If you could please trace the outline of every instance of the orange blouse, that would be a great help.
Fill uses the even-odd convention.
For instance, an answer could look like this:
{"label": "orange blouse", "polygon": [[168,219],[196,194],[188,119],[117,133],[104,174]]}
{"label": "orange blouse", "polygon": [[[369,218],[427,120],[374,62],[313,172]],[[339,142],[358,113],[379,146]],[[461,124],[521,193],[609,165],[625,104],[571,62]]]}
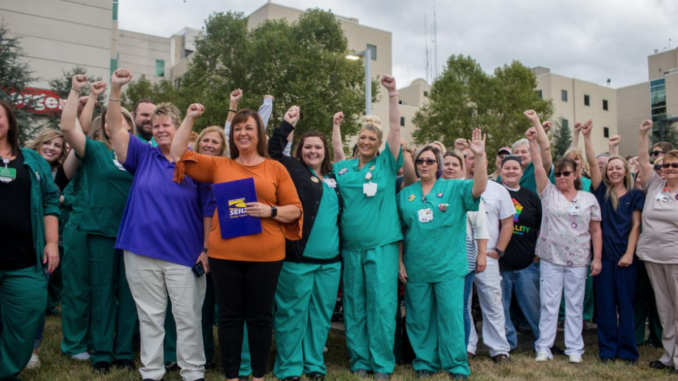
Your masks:
{"label": "orange blouse", "polygon": [[[181,182],[186,175],[199,182],[216,184],[249,178],[254,179],[258,202],[273,206],[282,206],[293,205],[302,210],[302,205],[299,199],[296,188],[289,174],[284,166],[275,160],[267,159],[255,166],[245,166],[229,158],[203,155],[188,150],[176,164],[174,181]],[[212,227],[208,239],[208,256],[217,259],[258,262],[266,262],[283,260],[285,256],[285,238],[292,240],[300,240],[302,236],[303,213],[299,220],[288,224],[281,223],[271,218],[261,218],[262,233],[228,239],[222,239],[220,229],[217,208],[212,223]]]}

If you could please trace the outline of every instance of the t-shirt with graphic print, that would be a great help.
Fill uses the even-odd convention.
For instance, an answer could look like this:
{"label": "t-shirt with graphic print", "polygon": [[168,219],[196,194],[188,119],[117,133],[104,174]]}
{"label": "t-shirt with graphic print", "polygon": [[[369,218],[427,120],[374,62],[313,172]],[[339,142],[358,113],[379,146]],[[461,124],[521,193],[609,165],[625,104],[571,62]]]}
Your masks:
{"label": "t-shirt with graphic print", "polygon": [[522,186],[517,190],[507,189],[511,197],[515,210],[513,221],[513,233],[510,241],[505,251],[504,257],[500,259],[499,264],[502,271],[508,270],[513,271],[521,270],[529,266],[533,261],[536,251],[536,245],[541,225],[542,213],[541,201],[538,194]]}

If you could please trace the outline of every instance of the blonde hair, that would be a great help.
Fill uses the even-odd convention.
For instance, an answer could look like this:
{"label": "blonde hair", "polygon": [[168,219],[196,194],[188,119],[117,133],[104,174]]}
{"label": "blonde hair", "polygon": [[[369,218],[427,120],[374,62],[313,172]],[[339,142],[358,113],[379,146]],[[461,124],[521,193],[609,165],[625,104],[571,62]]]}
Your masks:
{"label": "blonde hair", "polygon": [[[104,110],[101,116],[102,119],[102,123],[100,131],[100,137],[99,141],[103,142],[110,150],[112,147],[112,143],[106,133],[104,126],[106,122],[107,118],[108,108]],[[121,112],[124,119],[130,128],[130,133],[136,137],[136,125],[130,113],[127,109],[121,107]]]}
{"label": "blonde hair", "polygon": [[578,157],[581,164],[582,170],[582,175],[586,174],[587,176],[590,172],[590,168],[586,159],[585,161],[584,155],[581,149],[577,147],[571,147],[564,153],[563,157],[570,158],[574,160],[574,157]]}
{"label": "blonde hair", "polygon": [[182,120],[182,113],[174,104],[170,103],[161,103],[156,106],[151,116],[151,124],[158,118],[163,117],[168,117],[172,122],[177,129],[181,126]]}
{"label": "blonde hair", "polygon": [[41,131],[35,139],[26,143],[26,147],[40,153],[40,149],[43,144],[53,139],[58,138],[62,139],[62,150],[61,154],[54,163],[50,163],[51,168],[57,168],[62,166],[66,158],[67,153],[66,150],[66,142],[63,133],[59,130],[48,128]]}
{"label": "blonde hair", "polygon": [[379,117],[375,115],[368,115],[363,118],[362,126],[360,132],[364,130],[373,131],[377,136],[380,143],[383,139],[383,133],[381,125],[381,121]]}
{"label": "blonde hair", "polygon": [[603,170],[602,178],[607,188],[605,196],[605,200],[610,200],[615,211],[617,210],[619,202],[619,197],[616,193],[612,184],[608,177],[607,173],[608,167],[613,160],[621,160],[625,170],[625,175],[623,184],[628,191],[634,189],[634,181],[630,170],[630,166],[627,160],[621,156],[617,155],[612,155],[609,159],[604,165]]}
{"label": "blonde hair", "polygon": [[440,148],[441,155],[442,154],[447,152],[447,149],[443,143],[437,140],[430,143],[428,144],[432,145],[436,145],[440,146],[441,150]]}
{"label": "blonde hair", "polygon": [[198,136],[196,142],[198,146],[194,146],[194,152],[201,154],[200,147],[200,143],[206,134],[216,132],[221,140],[220,149],[216,156],[226,156],[227,152],[227,147],[225,134],[222,127],[218,126],[211,126],[202,130]]}
{"label": "blonde hair", "polygon": [[97,116],[92,122],[88,133],[88,137],[93,140],[96,140],[101,141],[101,132],[103,125],[103,123],[102,116]]}
{"label": "blonde hair", "polygon": [[664,154],[663,159],[670,158],[676,160],[678,160],[678,149],[674,149],[669,151]]}

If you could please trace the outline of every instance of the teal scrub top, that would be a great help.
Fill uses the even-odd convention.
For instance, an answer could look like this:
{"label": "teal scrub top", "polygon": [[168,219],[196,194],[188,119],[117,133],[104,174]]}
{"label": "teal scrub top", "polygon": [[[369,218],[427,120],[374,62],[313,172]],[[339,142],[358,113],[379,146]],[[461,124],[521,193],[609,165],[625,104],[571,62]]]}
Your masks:
{"label": "teal scrub top", "polygon": [[[591,184],[592,184],[591,180],[583,176],[580,178],[582,185],[582,190],[591,193]],[[556,184],[555,175],[554,176],[555,171],[553,169],[549,175],[549,179],[551,183],[555,185]]]}
{"label": "teal scrub top", "polygon": [[[342,227],[341,231],[342,241],[342,250],[368,250],[402,240],[402,233],[397,208],[395,191],[397,174],[403,163],[401,148],[397,160],[393,156],[387,142],[385,149],[377,156],[360,169],[358,159],[348,160],[334,163],[333,167],[343,200]],[[363,193],[363,185],[369,182],[366,178],[368,172],[372,173],[371,182],[378,184],[376,196],[368,197]]]}
{"label": "teal scrub top", "polygon": [[[323,185],[323,192],[318,211],[309,237],[303,255],[305,257],[324,260],[334,258],[338,256],[340,251],[339,242],[339,228],[337,224],[339,212],[339,204],[337,195],[334,189],[329,186],[325,181],[322,181]],[[317,174],[312,170],[311,171],[317,178]]]}
{"label": "teal scrub top", "polygon": [[150,142],[143,137],[139,134],[136,134],[137,137],[142,143],[149,144],[154,147],[158,145],[157,144],[153,137],[150,141]]}
{"label": "teal scrub top", "polygon": [[88,204],[83,216],[81,227],[84,232],[111,237],[117,237],[119,226],[129,193],[133,178],[118,161],[113,151],[109,149],[104,143],[87,138],[84,156],[79,158],[84,165],[89,186]]}
{"label": "teal scrub top", "polygon": [[[474,199],[472,194],[473,180],[437,180],[430,192],[424,197],[420,181],[402,189],[398,196],[398,208],[404,232],[404,246],[403,259],[408,277],[408,282],[419,283],[439,282],[454,277],[464,277],[468,272],[468,263],[466,249],[466,220],[468,211],[479,211],[480,197]],[[432,210],[433,219],[428,222],[421,222],[419,218],[419,210]]]}

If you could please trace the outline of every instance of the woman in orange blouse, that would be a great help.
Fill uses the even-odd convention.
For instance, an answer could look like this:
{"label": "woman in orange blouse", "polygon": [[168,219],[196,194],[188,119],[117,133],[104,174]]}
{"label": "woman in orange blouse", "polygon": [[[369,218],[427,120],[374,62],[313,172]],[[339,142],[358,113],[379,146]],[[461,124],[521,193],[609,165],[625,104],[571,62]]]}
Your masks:
{"label": "woman in orange blouse", "polygon": [[[176,162],[175,181],[181,182],[186,175],[199,182],[220,183],[249,178],[254,179],[258,202],[247,203],[246,213],[251,216],[261,218],[262,233],[222,240],[217,209],[209,237],[209,263],[213,278],[219,310],[219,343],[222,350],[222,361],[226,378],[230,381],[237,381],[240,364],[243,335],[243,323],[247,322],[253,377],[253,381],[262,381],[266,370],[272,335],[272,307],[278,279],[285,255],[285,238],[298,241],[302,235],[301,203],[294,185],[286,169],[278,162],[268,158],[266,136],[262,121],[256,112],[244,109],[238,112],[232,122],[229,140],[231,158],[201,155],[187,149],[193,120],[187,120],[179,129],[172,144],[171,155]],[[195,104],[190,107],[204,112],[203,105]]]}

